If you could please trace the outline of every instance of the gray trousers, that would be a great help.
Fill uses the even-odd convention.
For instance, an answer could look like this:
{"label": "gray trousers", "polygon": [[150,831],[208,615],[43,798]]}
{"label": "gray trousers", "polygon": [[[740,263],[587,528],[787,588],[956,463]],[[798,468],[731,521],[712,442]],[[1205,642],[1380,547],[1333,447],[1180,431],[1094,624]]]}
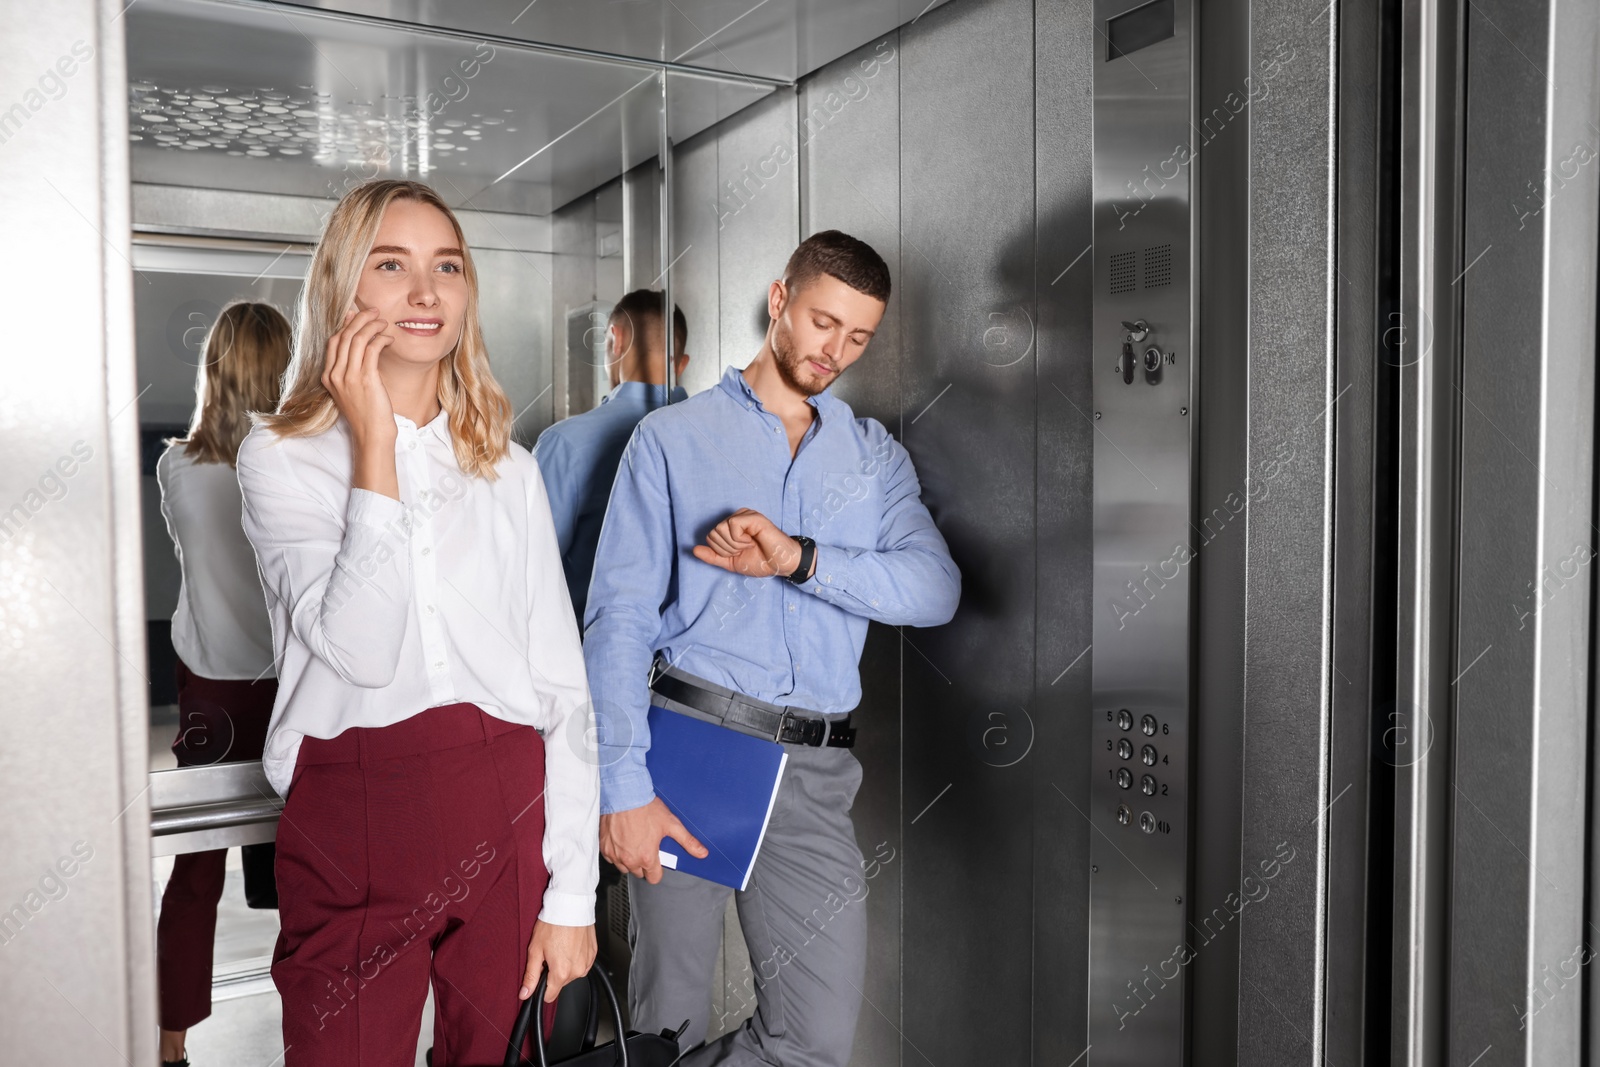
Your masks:
{"label": "gray trousers", "polygon": [[[778,1067],[847,1067],[861,999],[866,950],[866,879],[849,812],[862,778],[861,765],[847,749],[785,745],[789,758],[749,886],[737,895],[736,905],[751,960],[752,976],[730,976],[730,1000],[753,993],[757,1011],[741,1027],[680,1060],[684,1067],[771,1065]],[[629,983],[632,1027],[641,1032],[673,1031],[689,1019],[689,1027],[680,1040],[685,1049],[703,1042],[708,1030],[712,981],[730,888],[669,869],[656,886],[630,875],[632,961]]]}

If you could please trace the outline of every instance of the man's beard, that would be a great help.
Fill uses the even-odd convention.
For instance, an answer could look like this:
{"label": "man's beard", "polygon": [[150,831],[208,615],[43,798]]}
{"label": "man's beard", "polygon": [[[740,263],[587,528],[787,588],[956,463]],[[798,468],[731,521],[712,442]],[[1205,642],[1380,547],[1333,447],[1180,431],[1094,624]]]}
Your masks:
{"label": "man's beard", "polygon": [[831,375],[820,381],[802,379],[801,366],[808,360],[796,352],[792,339],[781,323],[773,330],[773,346],[775,357],[775,364],[781,379],[796,391],[808,396],[817,395],[827,387],[836,375]]}

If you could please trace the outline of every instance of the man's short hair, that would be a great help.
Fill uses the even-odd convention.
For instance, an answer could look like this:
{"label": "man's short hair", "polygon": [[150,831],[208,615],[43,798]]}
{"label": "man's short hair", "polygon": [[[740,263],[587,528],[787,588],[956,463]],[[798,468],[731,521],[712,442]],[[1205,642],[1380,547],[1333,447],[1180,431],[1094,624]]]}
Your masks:
{"label": "man's short hair", "polygon": [[850,235],[837,230],[825,230],[806,238],[793,252],[786,265],[783,276],[784,283],[792,294],[822,275],[831,276],[858,291],[887,303],[891,290],[890,274],[886,263],[870,245]]}
{"label": "man's short hair", "polygon": [[[646,346],[661,342],[664,298],[662,291],[645,288],[632,291],[623,296],[615,305],[608,319],[609,324],[614,325],[625,320],[635,333],[645,338]],[[686,347],[687,335],[687,320],[680,306],[674,305],[675,355]]]}

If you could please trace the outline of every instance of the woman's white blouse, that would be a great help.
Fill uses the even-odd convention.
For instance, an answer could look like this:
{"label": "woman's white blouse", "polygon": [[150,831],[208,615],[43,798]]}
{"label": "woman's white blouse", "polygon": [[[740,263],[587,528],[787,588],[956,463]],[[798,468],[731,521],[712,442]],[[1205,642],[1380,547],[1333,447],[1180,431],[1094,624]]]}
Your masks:
{"label": "woman's white blouse", "polygon": [[279,686],[262,763],[275,790],[287,796],[302,737],[332,738],[348,728],[389,726],[433,706],[470,701],[501,720],[537,727],[545,737],[546,815],[543,857],[550,876],[540,919],[563,926],[592,924],[598,871],[598,773],[584,660],[544,486],[531,453],[514,442],[494,481],[464,475],[454,455],[444,412],[422,427],[397,414],[396,466],[401,500],[353,487],[351,445],[346,421],[315,437],[282,437],[259,426],[245,438],[237,458],[245,530],[254,547],[271,618]]}
{"label": "woman's white blouse", "polygon": [[240,524],[240,487],[234,468],[225,463],[201,462],[186,454],[184,444],[173,444],[164,451],[156,465],[161,510],[178,559],[181,585],[171,629],[172,644],[183,663],[197,676],[215,680],[258,680],[273,677],[274,654],[271,629],[251,546]]}

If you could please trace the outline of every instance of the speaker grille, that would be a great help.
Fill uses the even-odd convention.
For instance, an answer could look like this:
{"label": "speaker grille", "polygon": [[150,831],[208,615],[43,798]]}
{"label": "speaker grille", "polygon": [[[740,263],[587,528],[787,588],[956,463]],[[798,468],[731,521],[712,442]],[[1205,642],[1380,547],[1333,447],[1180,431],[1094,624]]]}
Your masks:
{"label": "speaker grille", "polygon": [[1132,252],[1111,255],[1110,260],[1110,291],[1112,295],[1132,292],[1136,287],[1136,255]]}
{"label": "speaker grille", "polygon": [[1165,244],[1145,249],[1143,255],[1143,287],[1148,289],[1166,286],[1171,283],[1171,244]]}

